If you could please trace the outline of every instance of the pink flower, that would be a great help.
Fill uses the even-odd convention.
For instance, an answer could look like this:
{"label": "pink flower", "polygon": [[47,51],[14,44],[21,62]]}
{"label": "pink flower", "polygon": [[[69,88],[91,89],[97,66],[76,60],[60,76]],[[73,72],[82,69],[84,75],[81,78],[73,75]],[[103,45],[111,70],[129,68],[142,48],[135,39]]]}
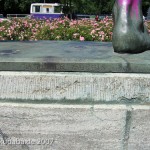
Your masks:
{"label": "pink flower", "polygon": [[73,26],[75,24],[72,22],[70,22],[70,26]]}
{"label": "pink flower", "polygon": [[102,29],[100,28],[98,28],[94,30],[96,30],[97,31]]}
{"label": "pink flower", "polygon": [[103,34],[101,40],[104,41],[105,36]]}
{"label": "pink flower", "polygon": [[95,22],[94,26],[98,26],[97,22],[96,24]]}
{"label": "pink flower", "polygon": [[60,24],[64,23],[64,20],[60,20],[59,23],[62,23]]}
{"label": "pink flower", "polygon": [[104,31],[100,31],[99,33],[100,35],[104,35],[105,34]]}
{"label": "pink flower", "polygon": [[93,34],[97,31],[93,30],[92,29],[91,34]]}
{"label": "pink flower", "polygon": [[84,41],[86,39],[84,37],[80,36],[80,41]]}
{"label": "pink flower", "polygon": [[110,35],[114,34],[112,33],[114,32],[110,32]]}
{"label": "pink flower", "polygon": [[77,24],[78,23],[75,19],[73,22],[73,24]]}

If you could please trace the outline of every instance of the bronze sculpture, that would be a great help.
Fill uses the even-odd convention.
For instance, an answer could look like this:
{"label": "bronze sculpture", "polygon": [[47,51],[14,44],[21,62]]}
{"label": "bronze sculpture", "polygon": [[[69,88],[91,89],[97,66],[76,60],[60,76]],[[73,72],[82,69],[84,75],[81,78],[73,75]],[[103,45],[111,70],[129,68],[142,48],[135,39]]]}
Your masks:
{"label": "bronze sculpture", "polygon": [[143,52],[147,50],[150,50],[150,36],[144,24],[143,18],[142,7],[142,0],[116,0],[113,10],[114,27],[113,34],[113,43],[114,51],[118,53],[138,53]]}

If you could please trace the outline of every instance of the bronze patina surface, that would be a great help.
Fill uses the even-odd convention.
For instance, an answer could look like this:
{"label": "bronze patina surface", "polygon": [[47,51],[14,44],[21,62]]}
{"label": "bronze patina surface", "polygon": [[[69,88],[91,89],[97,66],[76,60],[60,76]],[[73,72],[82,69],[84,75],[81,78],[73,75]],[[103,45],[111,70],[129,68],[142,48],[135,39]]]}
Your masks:
{"label": "bronze patina surface", "polygon": [[116,0],[113,11],[114,24],[113,37],[113,43],[114,51],[118,53],[138,53],[143,52],[147,50],[150,50],[150,36],[148,33],[148,31],[145,26],[143,21],[142,4],[142,0]]}

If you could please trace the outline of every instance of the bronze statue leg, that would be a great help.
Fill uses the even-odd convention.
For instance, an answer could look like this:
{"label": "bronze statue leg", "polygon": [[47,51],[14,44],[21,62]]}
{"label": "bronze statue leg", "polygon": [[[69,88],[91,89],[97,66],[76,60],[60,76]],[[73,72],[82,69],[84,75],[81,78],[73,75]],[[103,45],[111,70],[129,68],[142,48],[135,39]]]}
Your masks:
{"label": "bronze statue leg", "polygon": [[142,0],[116,0],[113,10],[114,27],[113,34],[113,43],[114,51],[120,53],[138,53],[143,52],[147,50],[150,50],[150,36],[145,26],[143,21],[142,4]]}

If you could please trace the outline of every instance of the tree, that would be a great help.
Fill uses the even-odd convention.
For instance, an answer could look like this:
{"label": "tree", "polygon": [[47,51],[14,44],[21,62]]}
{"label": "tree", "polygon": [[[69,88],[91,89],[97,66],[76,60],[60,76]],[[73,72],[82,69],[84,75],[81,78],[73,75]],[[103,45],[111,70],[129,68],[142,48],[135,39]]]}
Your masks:
{"label": "tree", "polygon": [[[111,14],[112,12],[113,5],[115,0],[78,0],[0,0],[0,13],[6,14],[11,13],[15,13],[19,14],[21,13],[25,13],[29,14],[30,12],[30,7],[31,3],[35,2],[39,2],[43,3],[44,1],[47,3],[60,3],[64,5],[64,13],[68,14],[73,12],[83,14],[95,14],[93,15],[100,14],[98,15],[105,14]],[[147,11],[150,6],[150,1],[148,0],[143,0],[143,12],[145,16],[147,15]]]}
{"label": "tree", "polygon": [[4,14],[4,4],[5,0],[0,0],[0,14]]}
{"label": "tree", "polygon": [[143,4],[142,8],[144,16],[147,16],[147,12],[149,7],[150,7],[150,1],[148,0],[143,0]]}
{"label": "tree", "polygon": [[29,14],[30,10],[30,6],[32,2],[33,3],[37,2],[37,3],[41,1],[39,0],[20,0],[20,2],[18,6],[20,11],[20,13]]}
{"label": "tree", "polygon": [[16,14],[25,13],[29,13],[30,11],[30,7],[31,3],[36,2],[40,2],[40,0],[1,0],[0,3],[0,7],[1,13],[5,14],[3,15],[8,14]]}

